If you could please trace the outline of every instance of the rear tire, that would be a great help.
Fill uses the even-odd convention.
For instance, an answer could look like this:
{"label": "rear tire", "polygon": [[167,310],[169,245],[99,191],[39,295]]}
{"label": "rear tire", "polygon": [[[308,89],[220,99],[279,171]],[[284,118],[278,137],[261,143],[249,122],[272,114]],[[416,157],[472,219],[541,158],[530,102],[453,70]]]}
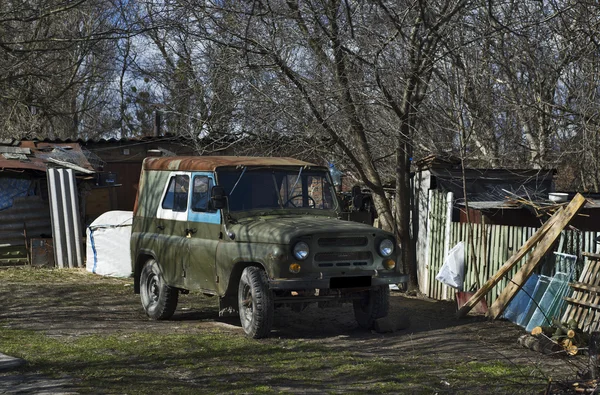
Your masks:
{"label": "rear tire", "polygon": [[240,319],[242,327],[247,336],[255,339],[267,337],[270,333],[273,321],[274,307],[273,294],[268,285],[268,279],[265,271],[257,267],[250,266],[244,269],[241,276],[238,289],[238,306]]}
{"label": "rear tire", "polygon": [[175,312],[178,301],[178,297],[179,293],[177,289],[166,285],[162,273],[158,264],[154,259],[149,259],[145,264],[141,272],[140,279],[140,294],[142,305],[147,316],[154,320],[165,320],[171,317]]}
{"label": "rear tire", "polygon": [[376,320],[387,316],[389,311],[389,301],[390,291],[388,285],[383,285],[372,289],[366,292],[361,300],[354,301],[353,305],[355,318],[359,326],[366,329],[371,329],[375,321]]}

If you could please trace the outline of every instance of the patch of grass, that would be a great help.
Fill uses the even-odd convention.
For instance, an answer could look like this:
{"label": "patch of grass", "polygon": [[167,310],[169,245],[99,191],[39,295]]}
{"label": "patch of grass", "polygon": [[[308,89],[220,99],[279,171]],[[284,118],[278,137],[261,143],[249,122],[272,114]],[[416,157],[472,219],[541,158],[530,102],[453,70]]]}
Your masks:
{"label": "patch of grass", "polygon": [[31,283],[41,284],[48,283],[62,283],[71,284],[75,283],[122,284],[133,283],[133,279],[124,279],[105,277],[96,275],[89,272],[84,268],[63,269],[55,268],[39,268],[31,266],[23,266],[19,267],[12,267],[0,268],[0,281],[5,284],[10,283],[18,283],[22,284]]}
{"label": "patch of grass", "polygon": [[506,362],[491,361],[489,362],[471,362],[447,367],[446,373],[443,377],[443,381],[448,382],[450,386],[457,388],[461,388],[467,393],[476,393],[468,389],[477,388],[484,388],[491,385],[499,390],[503,388],[511,388],[505,392],[516,393],[523,393],[525,394],[539,392],[547,383],[547,378],[541,375],[539,371],[533,370],[529,367]]}
{"label": "patch of grass", "polygon": [[479,379],[484,378],[496,379],[506,377],[516,377],[522,375],[523,371],[522,367],[514,364],[499,362],[469,362],[469,363],[457,365],[454,369],[454,375],[460,376],[462,378],[475,378]]}

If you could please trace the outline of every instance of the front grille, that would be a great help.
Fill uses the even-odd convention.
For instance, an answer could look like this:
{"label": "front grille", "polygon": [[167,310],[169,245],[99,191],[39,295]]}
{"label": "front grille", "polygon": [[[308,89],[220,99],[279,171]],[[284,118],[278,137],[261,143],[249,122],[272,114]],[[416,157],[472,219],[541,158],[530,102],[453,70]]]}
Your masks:
{"label": "front grille", "polygon": [[373,258],[371,252],[367,251],[353,251],[349,252],[323,252],[315,254],[314,260],[317,262],[346,261],[369,261]]}
{"label": "front grille", "polygon": [[341,237],[337,238],[320,238],[318,241],[318,245],[321,247],[336,247],[334,246],[343,247],[350,247],[365,246],[369,243],[367,237]]}

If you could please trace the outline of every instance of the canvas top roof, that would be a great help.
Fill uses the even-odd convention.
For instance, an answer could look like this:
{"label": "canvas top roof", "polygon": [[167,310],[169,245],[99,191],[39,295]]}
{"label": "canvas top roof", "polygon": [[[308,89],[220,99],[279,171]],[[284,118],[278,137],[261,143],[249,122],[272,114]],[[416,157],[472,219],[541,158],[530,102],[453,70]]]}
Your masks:
{"label": "canvas top roof", "polygon": [[213,171],[220,167],[255,166],[293,166],[322,167],[311,163],[292,158],[278,157],[257,157],[235,156],[200,156],[178,157],[152,157],[144,159],[144,170],[162,170],[175,171],[179,170],[194,171]]}

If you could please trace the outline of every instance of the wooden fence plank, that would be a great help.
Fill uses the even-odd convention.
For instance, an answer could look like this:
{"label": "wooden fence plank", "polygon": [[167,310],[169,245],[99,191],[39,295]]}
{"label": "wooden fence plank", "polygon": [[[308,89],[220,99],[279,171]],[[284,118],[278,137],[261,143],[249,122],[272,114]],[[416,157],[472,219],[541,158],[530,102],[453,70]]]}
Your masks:
{"label": "wooden fence plank", "polygon": [[563,297],[563,299],[571,303],[583,306],[589,307],[593,309],[600,310],[600,305],[598,304],[588,302],[579,300],[573,298],[567,297]]}
{"label": "wooden fence plank", "polygon": [[[583,311],[582,317],[578,321],[581,329],[587,332],[588,331],[596,326],[595,323],[597,322],[598,316],[596,311],[588,309]],[[594,260],[595,266],[593,267],[591,276],[589,280],[589,284],[596,286],[600,286],[600,261],[594,258],[589,258]],[[586,303],[598,304],[600,301],[600,296],[596,293],[587,293],[587,298],[585,298]],[[580,300],[584,298],[580,298]]]}

